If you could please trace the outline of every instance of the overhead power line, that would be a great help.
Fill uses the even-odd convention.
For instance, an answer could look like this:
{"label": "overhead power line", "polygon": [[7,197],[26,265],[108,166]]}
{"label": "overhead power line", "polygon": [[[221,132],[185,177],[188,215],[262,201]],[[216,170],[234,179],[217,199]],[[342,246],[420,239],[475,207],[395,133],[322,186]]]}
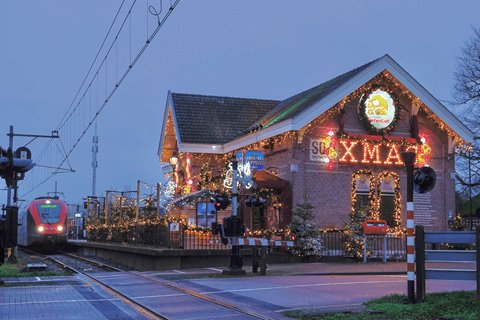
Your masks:
{"label": "overhead power line", "polygon": [[[129,8],[105,54],[99,65],[94,73],[92,73],[93,67],[101,53],[124,4],[123,0],[108,31],[87,73],[75,95],[73,100],[58,125],[56,130],[62,130],[71,144],[66,148],[62,143],[62,158],[51,173],[40,182],[24,193],[22,197],[28,195],[53,177],[57,173],[65,172],[65,169],[61,167],[66,163],[71,167],[69,163],[69,158],[89,129],[98,117],[150,44],[157,34],[165,24],[169,17],[180,1],[181,0],[170,1],[170,6],[162,17],[162,1],[160,1],[160,10],[158,11],[152,6],[148,6],[147,13],[147,31],[148,29],[148,15],[155,18],[157,25],[149,35],[147,32],[147,38],[134,57],[131,56],[132,42],[131,27],[132,15],[137,0],[135,0]],[[120,78],[117,78],[118,72],[118,64],[116,66],[115,75],[115,80],[110,90],[108,90],[108,59],[115,54],[115,61],[118,63],[118,42],[124,30],[128,25],[129,57],[129,62]],[[97,108],[93,113],[86,116],[86,109],[82,116],[77,111],[89,104],[90,114],[92,112],[92,99],[100,102],[100,85],[105,79],[105,97],[101,102],[96,104]],[[81,121],[80,117],[83,119],[88,118],[87,122],[79,125],[76,123]],[[86,87],[88,77],[94,74]],[[104,71],[104,79],[101,78]],[[79,94],[83,89],[83,94]],[[95,86],[96,92],[93,91]]]}

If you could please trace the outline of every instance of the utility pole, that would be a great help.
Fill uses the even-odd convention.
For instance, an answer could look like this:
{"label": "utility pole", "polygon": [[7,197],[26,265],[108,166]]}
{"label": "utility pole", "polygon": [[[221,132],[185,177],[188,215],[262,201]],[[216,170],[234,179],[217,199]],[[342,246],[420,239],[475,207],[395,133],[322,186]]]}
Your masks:
{"label": "utility pole", "polygon": [[[17,194],[18,190],[18,181],[23,180],[26,172],[35,166],[31,159],[31,151],[24,146],[20,147],[14,151],[13,146],[13,138],[16,136],[33,138],[30,142],[38,138],[59,138],[58,131],[52,131],[51,135],[39,135],[14,133],[14,127],[10,125],[10,129],[8,134],[9,138],[9,146],[7,151],[0,154],[0,176],[6,181],[7,189],[7,205],[4,209],[6,215],[0,219],[0,227],[2,235],[2,239],[0,239],[0,263],[4,262],[5,248],[9,248],[9,260],[16,261],[17,232],[18,226],[18,206],[17,204],[18,198]],[[13,206],[12,203],[12,190],[13,192]]]}
{"label": "utility pole", "polygon": [[[230,218],[230,226],[227,228],[231,229],[234,237],[240,237],[241,221],[237,214],[237,208],[238,186],[237,187],[238,179],[238,163],[236,159],[232,159],[232,169],[233,173],[232,180],[232,199],[231,203],[232,209],[232,215]],[[223,274],[234,275],[244,275],[247,273],[242,268],[243,264],[243,260],[240,254],[240,249],[239,245],[232,245],[230,260],[230,264],[229,269],[223,270]]]}
{"label": "utility pole", "polygon": [[92,168],[92,175],[93,173],[92,182],[92,195],[96,197],[96,172],[98,165],[97,157],[98,149],[98,144],[97,127],[97,123],[95,123],[95,128],[94,132],[95,132],[92,140],[93,144],[92,149],[92,164],[91,162]]}

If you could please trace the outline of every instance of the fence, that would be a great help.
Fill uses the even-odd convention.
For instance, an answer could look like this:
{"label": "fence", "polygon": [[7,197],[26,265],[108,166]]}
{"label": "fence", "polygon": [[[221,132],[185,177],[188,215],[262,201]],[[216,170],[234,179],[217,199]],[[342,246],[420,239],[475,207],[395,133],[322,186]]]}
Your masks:
{"label": "fence", "polygon": [[[229,250],[231,247],[222,243],[219,235],[214,235],[204,230],[190,230],[179,224],[174,223],[167,225],[144,225],[130,226],[127,228],[112,227],[107,225],[102,228],[91,229],[88,234],[88,239],[91,241],[110,242],[128,244],[152,246],[179,249],[202,250]],[[343,245],[344,240],[343,231],[333,231],[323,232],[320,234],[322,241],[322,256],[329,257],[343,257],[348,256],[344,250]],[[396,237],[392,235],[386,235],[387,247],[386,254],[388,260],[406,260],[406,244],[405,237]],[[368,258],[383,258],[383,236],[369,236],[368,241]]]}
{"label": "fence", "polygon": [[[426,291],[426,279],[459,280],[477,280],[477,299],[480,299],[480,251],[478,250],[480,246],[480,229],[473,231],[428,232],[424,232],[423,226],[416,226],[415,231],[416,237],[415,242],[416,262],[417,284],[417,302],[423,302]],[[425,269],[425,262],[476,262],[476,269]],[[430,244],[431,250],[426,249],[426,244]],[[438,244],[442,245],[440,250]],[[472,250],[465,250],[469,247]],[[453,250],[457,248],[462,250]]]}

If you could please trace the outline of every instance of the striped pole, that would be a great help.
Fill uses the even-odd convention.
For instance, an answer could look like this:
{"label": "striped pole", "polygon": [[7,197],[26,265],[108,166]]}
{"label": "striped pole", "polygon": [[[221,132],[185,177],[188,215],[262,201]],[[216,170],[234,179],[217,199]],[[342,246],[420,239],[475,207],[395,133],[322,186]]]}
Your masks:
{"label": "striped pole", "polygon": [[416,154],[413,152],[403,152],[401,155],[405,165],[407,177],[407,248],[407,281],[408,303],[415,303],[415,294],[414,290],[415,286],[415,245],[414,229],[415,225],[414,220],[413,185],[414,163]]}

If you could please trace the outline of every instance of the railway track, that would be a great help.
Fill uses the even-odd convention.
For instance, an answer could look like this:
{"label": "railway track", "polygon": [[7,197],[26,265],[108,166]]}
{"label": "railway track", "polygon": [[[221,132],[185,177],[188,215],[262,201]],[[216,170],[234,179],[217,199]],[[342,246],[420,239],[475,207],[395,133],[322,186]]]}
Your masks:
{"label": "railway track", "polygon": [[[120,300],[129,305],[142,314],[151,319],[176,319],[181,317],[171,313],[163,313],[160,307],[148,306],[143,302],[141,297],[135,297],[135,295],[128,291],[129,286],[121,285],[109,283],[107,279],[112,278],[108,272],[121,276],[131,282],[133,287],[135,282],[140,283],[145,287],[149,285],[162,287],[177,293],[169,294],[171,296],[182,296],[182,299],[187,301],[181,302],[187,306],[201,305],[204,309],[205,304],[210,306],[208,308],[213,310],[219,314],[228,314],[223,318],[244,319],[255,319],[270,320],[270,317],[237,306],[227,302],[216,299],[212,297],[178,285],[174,282],[161,279],[143,274],[139,272],[127,271],[93,260],[87,258],[66,253],[59,253],[59,254],[43,256],[53,262],[72,272],[82,275]],[[42,256],[41,254],[30,251],[25,251],[38,256]]]}

